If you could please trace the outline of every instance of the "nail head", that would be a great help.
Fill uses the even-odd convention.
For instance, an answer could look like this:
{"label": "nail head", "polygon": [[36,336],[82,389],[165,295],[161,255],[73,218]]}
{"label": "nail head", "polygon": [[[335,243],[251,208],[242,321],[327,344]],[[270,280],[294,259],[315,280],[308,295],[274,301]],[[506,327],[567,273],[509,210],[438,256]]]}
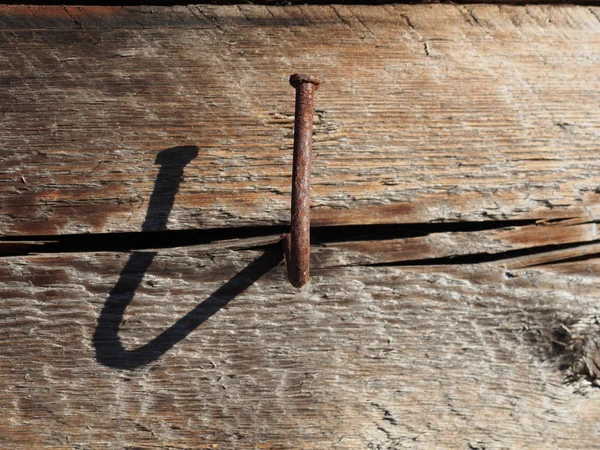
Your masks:
{"label": "nail head", "polygon": [[304,74],[294,74],[290,76],[289,82],[292,86],[296,88],[303,83],[310,83],[314,85],[316,90],[320,86],[320,81],[318,77],[310,75]]}

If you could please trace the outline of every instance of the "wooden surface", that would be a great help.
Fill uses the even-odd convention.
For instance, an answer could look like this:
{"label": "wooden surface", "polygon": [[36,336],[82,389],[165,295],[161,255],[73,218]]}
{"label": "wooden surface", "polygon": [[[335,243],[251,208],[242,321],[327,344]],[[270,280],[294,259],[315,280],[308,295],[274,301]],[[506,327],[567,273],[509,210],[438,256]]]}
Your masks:
{"label": "wooden surface", "polygon": [[[6,418],[0,424],[0,443],[5,447],[32,445],[77,448],[165,448],[275,448],[388,449],[405,448],[595,448],[598,442],[600,391],[592,386],[587,368],[600,363],[598,347],[591,346],[598,335],[600,267],[597,260],[507,270],[506,262],[464,265],[414,265],[402,267],[333,266],[316,261],[310,286],[298,292],[287,283],[279,252],[239,250],[243,242],[218,247],[181,248],[157,252],[60,254],[5,258],[0,274],[1,311],[0,404]],[[574,371],[580,375],[572,382],[567,381]]]}
{"label": "wooden surface", "polygon": [[157,8],[0,6],[0,46],[2,170],[0,174],[0,231],[5,235],[36,235],[140,231],[162,163],[154,161],[161,150],[181,146],[197,146],[197,154],[187,165],[167,229],[201,229],[259,225],[280,225],[288,223],[294,92],[287,80],[292,72],[305,71],[319,75],[324,81],[316,96],[312,210],[315,225],[564,218],[585,216],[594,221],[599,217],[600,162],[596,156],[600,134],[600,63],[597,57],[600,39],[600,8],[585,7],[421,5],[268,7],[239,5]]}
{"label": "wooden surface", "polygon": [[[0,412],[0,448],[398,449],[403,448],[600,448],[600,240],[598,236],[600,111],[600,7],[422,5],[270,7],[243,5],[133,8],[0,6],[0,149]],[[295,70],[319,74],[325,81],[318,91],[314,159],[312,277],[309,285],[298,291],[287,283],[279,242],[289,218],[293,92],[286,79]]]}
{"label": "wooden surface", "polygon": [[[74,6],[91,6],[112,5],[132,10],[148,10],[160,6],[193,4],[193,2],[178,0],[145,0],[142,2],[134,0],[127,0],[123,1],[111,0],[104,1],[94,0],[71,0],[61,2],[57,0],[29,0],[26,5],[39,5],[46,6],[51,5]],[[328,5],[332,3],[322,0],[286,0],[285,3],[278,0],[247,0],[243,2],[232,0],[213,0],[208,4],[213,5],[232,5],[241,4],[246,5],[250,4],[257,5],[273,6],[308,5]],[[481,0],[476,3],[483,4],[496,4],[501,6],[508,5],[541,5],[563,4],[597,6],[596,0],[570,0],[568,3],[563,0]],[[404,0],[393,3],[403,4],[414,4],[451,3],[434,0]],[[374,5],[381,5],[391,3],[385,0],[373,0],[363,4]],[[346,5],[353,5],[360,2],[353,0],[340,0],[335,4]],[[452,2],[454,4],[470,4],[475,3],[471,0],[457,0]],[[5,1],[2,4],[19,4],[19,0]]]}

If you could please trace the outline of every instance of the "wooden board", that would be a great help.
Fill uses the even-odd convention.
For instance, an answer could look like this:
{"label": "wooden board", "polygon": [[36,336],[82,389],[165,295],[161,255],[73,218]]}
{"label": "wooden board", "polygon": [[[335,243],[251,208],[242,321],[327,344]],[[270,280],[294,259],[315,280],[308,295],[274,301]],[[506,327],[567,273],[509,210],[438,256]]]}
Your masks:
{"label": "wooden board", "polygon": [[[3,131],[0,135],[0,233],[9,236],[215,228],[285,224],[289,219],[293,103],[295,95],[287,80],[291,72],[304,71],[319,75],[324,81],[316,96],[312,210],[314,225],[330,225],[567,218],[599,219],[600,160],[596,157],[600,130],[600,63],[597,57],[600,40],[600,8],[590,7],[460,5],[305,6],[285,7],[240,5],[127,8],[0,6],[0,100]],[[172,205],[168,222],[144,223],[149,208],[159,215],[163,204]]]}
{"label": "wooden board", "polygon": [[591,382],[600,375],[599,327],[600,305],[596,289],[600,280],[599,259],[508,270],[507,262],[370,267],[353,260],[353,267],[316,258],[311,284],[299,291],[287,284],[278,249],[255,250],[255,240],[126,254],[105,252],[39,255],[5,258],[0,272],[0,389],[0,406],[5,417],[0,423],[0,443],[3,447],[120,448],[352,449],[363,448],[596,448],[600,423],[600,390]]}
{"label": "wooden board", "polygon": [[[173,0],[144,0],[142,7],[139,1],[131,0],[120,1],[110,0],[101,2],[97,0],[72,0],[60,2],[56,0],[29,0],[27,5],[40,5],[44,6],[53,5],[69,6],[69,5],[93,7],[100,5],[112,5],[134,11],[149,11],[155,8],[155,5],[183,5],[195,2],[188,2]],[[568,4],[563,0],[481,0],[476,3],[487,4],[496,4],[501,6],[508,5],[535,5]],[[320,0],[288,0],[284,3],[277,0],[248,0],[243,4],[263,5],[268,6],[297,5],[321,5],[330,3]],[[582,5],[595,6],[598,4],[593,0],[572,0],[567,3],[573,5]],[[233,5],[237,3],[232,0],[214,0],[209,4],[214,5]],[[416,4],[420,3],[427,4],[434,3],[432,0],[406,1],[397,2],[398,3]],[[376,0],[368,3],[370,5],[385,4],[390,2],[382,0]],[[456,4],[471,4],[474,2],[467,0],[458,0],[451,3]],[[356,1],[340,1],[339,4],[352,4],[357,3]],[[4,4],[9,4],[13,3],[18,4],[17,0],[5,1]]]}
{"label": "wooden board", "polygon": [[[598,236],[600,167],[597,149],[600,136],[600,8],[567,6],[415,5],[282,7],[239,5],[232,6],[120,7],[0,6],[0,261],[0,448],[207,448],[214,449],[597,448],[600,431],[600,240]],[[289,219],[293,91],[286,78],[296,70],[319,74],[325,82],[318,91],[314,151],[312,279],[298,291],[286,281],[279,242]]]}

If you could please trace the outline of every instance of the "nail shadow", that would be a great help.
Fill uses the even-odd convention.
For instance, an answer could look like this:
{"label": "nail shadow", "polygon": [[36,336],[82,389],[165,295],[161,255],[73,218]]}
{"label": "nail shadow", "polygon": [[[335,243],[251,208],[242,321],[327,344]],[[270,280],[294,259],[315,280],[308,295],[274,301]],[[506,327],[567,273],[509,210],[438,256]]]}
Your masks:
{"label": "nail shadow", "polygon": [[[208,319],[282,261],[282,252],[275,249],[268,250],[249,264],[192,310],[155,338],[134,350],[125,349],[119,337],[119,331],[125,310],[131,302],[157,252],[133,252],[120,274],[117,282],[111,290],[100,314],[93,338],[96,360],[101,364],[109,367],[121,369],[134,369],[156,360],[177,344]],[[184,168],[198,155],[198,149],[195,145],[169,148],[160,152],[155,161],[160,167],[150,199],[146,218],[142,226],[144,232],[162,231],[166,229],[167,222],[183,177]]]}

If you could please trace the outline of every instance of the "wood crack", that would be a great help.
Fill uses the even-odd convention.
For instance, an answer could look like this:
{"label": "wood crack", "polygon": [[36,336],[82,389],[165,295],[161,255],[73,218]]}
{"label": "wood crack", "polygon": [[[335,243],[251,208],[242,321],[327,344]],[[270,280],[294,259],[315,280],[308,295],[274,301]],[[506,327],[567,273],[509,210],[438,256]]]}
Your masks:
{"label": "wood crack", "polygon": [[[59,253],[113,251],[124,251],[174,248],[209,244],[221,241],[269,238],[289,232],[287,226],[255,226],[253,227],[235,227],[194,230],[177,230],[57,235],[20,236],[0,237],[0,256],[11,256],[35,253]],[[534,224],[536,220],[515,220],[509,221],[397,224],[359,225],[321,227],[311,228],[311,241],[313,245],[324,245],[343,242],[359,242],[373,240],[386,240],[408,238],[439,233],[480,231],[522,226]],[[23,251],[14,251],[20,246]],[[257,247],[252,243],[247,247]]]}
{"label": "wood crack", "polygon": [[63,7],[64,10],[67,14],[79,28],[83,28],[83,25],[72,15],[67,6],[63,6]]}
{"label": "wood crack", "polygon": [[[317,227],[311,230],[313,268],[354,267],[465,265],[493,263],[516,269],[568,262],[582,261],[596,258],[600,252],[600,242],[597,223],[579,217],[566,220],[540,221],[527,220],[510,221],[402,224]],[[0,257],[9,257],[44,254],[152,251],[164,251],[191,248],[214,254],[230,250],[249,251],[274,249],[288,230],[287,226],[259,226],[200,230],[171,230],[128,233],[87,234],[58,236],[0,237]]]}
{"label": "wood crack", "polygon": [[[140,7],[140,0],[109,0],[100,2],[99,0],[68,0],[64,1],[50,0],[29,0],[27,4],[34,5],[41,5],[46,6],[50,5],[81,6],[109,6],[132,7]],[[245,5],[249,4],[254,5],[276,6],[305,5],[331,5],[332,1],[318,0],[289,0],[283,3],[278,0],[251,0],[247,1],[233,0],[215,0],[210,4],[217,5],[230,5],[235,6],[241,4]],[[198,5],[197,1],[189,0],[185,1],[173,0],[157,0],[152,2],[152,5],[161,6],[181,6]],[[428,4],[431,0],[404,0],[400,1],[386,0],[377,0],[376,5],[394,4],[403,5]],[[483,3],[489,4],[504,5],[527,5],[532,3],[531,0],[487,0]],[[597,6],[597,2],[593,0],[570,0],[567,4],[586,6]],[[442,4],[473,4],[473,0],[458,0],[454,1],[445,0],[438,2]],[[364,0],[344,0],[343,5],[364,5]],[[542,4],[564,4],[565,0],[546,0]],[[2,2],[7,5],[19,5],[23,3],[16,0]]]}
{"label": "wood crack", "polygon": [[[574,249],[580,247],[592,244],[600,244],[600,240],[589,242],[581,242],[569,244],[546,246],[507,251],[499,253],[481,253],[434,258],[420,259],[408,261],[401,261],[396,263],[390,262],[371,264],[369,266],[403,266],[456,265],[467,265],[488,263],[509,260],[516,260],[521,257],[529,257],[542,255],[562,250]],[[590,254],[564,259],[559,258],[538,264],[534,263],[526,265],[522,265],[521,268],[526,268],[565,262],[580,261],[596,258],[600,256],[600,252],[595,252]]]}

